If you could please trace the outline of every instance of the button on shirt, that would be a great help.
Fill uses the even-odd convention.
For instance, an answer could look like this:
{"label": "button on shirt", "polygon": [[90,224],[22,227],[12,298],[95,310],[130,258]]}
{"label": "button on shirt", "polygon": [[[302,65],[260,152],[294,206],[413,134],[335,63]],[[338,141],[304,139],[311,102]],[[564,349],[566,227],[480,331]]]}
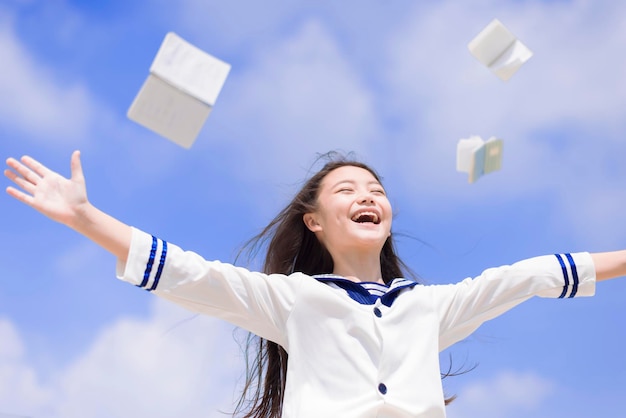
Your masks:
{"label": "button on shirt", "polygon": [[396,279],[380,294],[372,296],[367,284],[354,286],[347,280],[335,277],[313,277],[302,273],[268,275],[216,261],[207,261],[198,255],[133,228],[131,245],[126,263],[118,261],[116,274],[120,278],[195,312],[221,318],[282,346],[289,353],[286,385],[282,416],[288,418],[351,417],[360,418],[445,418],[445,410],[439,363],[439,352],[468,336],[482,324],[534,296],[561,298],[592,295],[595,290],[595,270],[589,253],[561,254],[537,257],[485,271],[475,278],[468,278],[456,284],[424,286],[405,279]]}

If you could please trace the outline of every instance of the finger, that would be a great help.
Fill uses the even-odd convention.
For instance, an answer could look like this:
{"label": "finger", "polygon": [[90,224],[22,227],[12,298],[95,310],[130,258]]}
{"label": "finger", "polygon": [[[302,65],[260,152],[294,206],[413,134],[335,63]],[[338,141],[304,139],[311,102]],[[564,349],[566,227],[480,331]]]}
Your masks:
{"label": "finger", "polygon": [[23,163],[35,173],[40,177],[44,177],[46,175],[50,173],[50,170],[42,164],[33,158],[26,155],[21,158],[22,163]]}
{"label": "finger", "polygon": [[81,151],[77,150],[72,153],[71,160],[71,176],[72,180],[84,180],[84,176],[80,159],[80,152]]}
{"label": "finger", "polygon": [[34,201],[33,197],[25,193],[24,193],[13,187],[10,186],[6,188],[6,192],[11,196],[20,201],[30,206],[33,206]]}
{"label": "finger", "polygon": [[21,163],[14,158],[10,157],[6,160],[7,167],[8,166],[12,168],[12,169],[16,170],[19,165],[21,165]]}
{"label": "finger", "polygon": [[14,172],[8,169],[4,171],[5,176],[15,183],[18,186],[29,194],[34,195],[35,190],[35,186],[31,183],[27,181],[22,177],[19,176]]}
{"label": "finger", "polygon": [[37,184],[40,178],[36,173],[26,166],[13,158],[9,158],[6,162],[9,167],[11,168],[25,179],[33,184]]}

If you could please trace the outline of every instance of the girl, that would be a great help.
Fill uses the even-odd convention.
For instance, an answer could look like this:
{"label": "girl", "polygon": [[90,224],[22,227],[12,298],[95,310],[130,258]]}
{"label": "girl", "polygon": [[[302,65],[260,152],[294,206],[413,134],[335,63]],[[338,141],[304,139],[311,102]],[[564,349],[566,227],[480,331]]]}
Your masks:
{"label": "girl", "polygon": [[264,272],[253,272],[233,265],[205,259],[123,223],[95,208],[88,200],[78,150],[71,157],[71,179],[66,179],[29,157],[7,160],[5,175],[19,187],[7,187],[8,194],[96,242],[117,257],[117,277],[197,312],[222,318],[261,337],[256,378],[247,383],[253,397],[239,405],[247,408],[247,417],[328,417],[445,418],[445,401],[440,378],[439,352],[468,336],[483,323],[533,296],[564,298],[594,295],[596,281],[626,275],[626,251],[548,255],[529,259],[511,265],[485,270],[480,276],[451,285],[424,286],[404,277],[405,268],[394,252],[392,232],[392,210],[376,172],[362,163],[337,158],[311,177],[289,205],[256,238],[256,244],[268,243]]}

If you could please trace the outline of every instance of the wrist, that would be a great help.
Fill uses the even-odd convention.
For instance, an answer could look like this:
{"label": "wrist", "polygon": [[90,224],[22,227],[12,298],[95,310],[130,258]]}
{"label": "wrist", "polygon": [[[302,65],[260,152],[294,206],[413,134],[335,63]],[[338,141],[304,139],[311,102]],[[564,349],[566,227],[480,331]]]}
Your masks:
{"label": "wrist", "polygon": [[66,227],[67,226],[75,230],[80,233],[85,234],[96,222],[98,209],[93,206],[89,201],[85,201],[85,202],[78,205],[74,208],[73,214],[66,223]]}

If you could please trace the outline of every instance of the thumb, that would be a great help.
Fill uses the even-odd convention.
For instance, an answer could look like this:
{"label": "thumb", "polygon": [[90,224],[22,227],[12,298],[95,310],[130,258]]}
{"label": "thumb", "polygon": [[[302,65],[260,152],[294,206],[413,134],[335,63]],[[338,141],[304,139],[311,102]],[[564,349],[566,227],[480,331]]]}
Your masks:
{"label": "thumb", "polygon": [[73,180],[84,181],[84,176],[80,159],[80,152],[81,151],[77,150],[72,153],[70,166],[71,168],[71,179]]}

